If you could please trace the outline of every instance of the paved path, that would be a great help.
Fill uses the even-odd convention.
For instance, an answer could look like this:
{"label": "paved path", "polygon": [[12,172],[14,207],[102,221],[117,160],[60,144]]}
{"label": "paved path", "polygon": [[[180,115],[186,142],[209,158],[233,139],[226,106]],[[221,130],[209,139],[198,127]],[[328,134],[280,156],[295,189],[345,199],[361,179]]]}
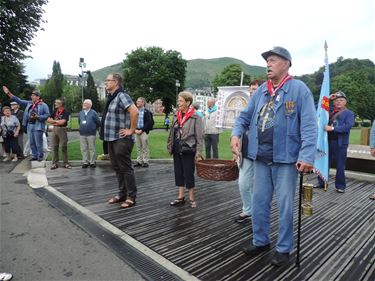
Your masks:
{"label": "paved path", "polygon": [[12,272],[15,280],[39,281],[66,280],[143,280],[138,274],[97,240],[91,237],[71,222],[63,215],[53,208],[45,201],[37,196],[31,188],[26,184],[26,177],[22,175],[29,169],[30,163],[24,159],[15,171],[11,172],[16,164],[0,162],[0,271]]}

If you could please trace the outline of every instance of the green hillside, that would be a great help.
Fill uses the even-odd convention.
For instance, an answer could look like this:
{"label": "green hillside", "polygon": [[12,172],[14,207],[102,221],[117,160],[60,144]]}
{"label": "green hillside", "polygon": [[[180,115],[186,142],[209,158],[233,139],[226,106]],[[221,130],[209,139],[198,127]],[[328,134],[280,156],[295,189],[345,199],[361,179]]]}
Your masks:
{"label": "green hillside", "polygon": [[[240,64],[245,73],[249,74],[253,77],[257,77],[265,75],[265,67],[255,66],[248,65],[242,61],[234,58],[224,57],[225,58],[203,59],[196,59],[188,61],[187,66],[187,71],[186,76],[185,87],[190,88],[195,88],[210,87],[210,83],[214,78],[216,74],[221,72],[225,67],[231,64]],[[122,73],[121,67],[121,63],[112,65],[92,72],[94,79],[100,81],[104,81],[107,74],[113,72],[117,72]]]}

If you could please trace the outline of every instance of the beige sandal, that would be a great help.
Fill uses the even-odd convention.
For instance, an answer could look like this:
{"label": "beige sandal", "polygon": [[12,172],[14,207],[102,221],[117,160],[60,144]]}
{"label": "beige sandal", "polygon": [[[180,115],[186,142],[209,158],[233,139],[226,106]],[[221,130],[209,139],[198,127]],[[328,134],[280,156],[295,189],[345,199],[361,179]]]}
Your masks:
{"label": "beige sandal", "polygon": [[194,200],[189,200],[190,206],[192,208],[196,208],[197,204],[196,206],[196,201]]}

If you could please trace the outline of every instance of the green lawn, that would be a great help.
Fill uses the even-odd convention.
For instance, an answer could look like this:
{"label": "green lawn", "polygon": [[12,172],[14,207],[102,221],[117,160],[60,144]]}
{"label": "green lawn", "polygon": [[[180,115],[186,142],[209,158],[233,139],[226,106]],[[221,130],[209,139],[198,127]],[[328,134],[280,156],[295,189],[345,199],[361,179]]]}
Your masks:
{"label": "green lawn", "polygon": [[[165,128],[164,122],[165,120],[165,115],[163,114],[161,115],[157,114],[159,115],[154,115],[154,129],[161,128]],[[78,121],[78,117],[71,117],[69,120],[69,122],[68,127],[73,130],[78,130],[79,128]],[[172,122],[173,116],[172,118],[171,114],[169,117],[170,121],[170,125]]]}
{"label": "green lawn", "polygon": [[[167,152],[166,147],[168,132],[164,130],[155,130],[150,132],[149,139],[151,159],[166,159],[171,157]],[[232,154],[230,150],[230,138],[231,130],[227,129],[220,135],[219,148],[219,159],[232,159]],[[70,160],[80,160],[81,158],[79,139],[68,144],[68,155]],[[350,139],[350,144],[360,144],[360,128],[355,128],[351,130]],[[97,138],[96,147],[97,155],[102,154],[102,141]],[[132,158],[136,158],[136,148],[134,147],[132,155]],[[203,147],[203,155],[205,158],[204,145]],[[48,160],[51,160],[51,155],[49,155]]]}

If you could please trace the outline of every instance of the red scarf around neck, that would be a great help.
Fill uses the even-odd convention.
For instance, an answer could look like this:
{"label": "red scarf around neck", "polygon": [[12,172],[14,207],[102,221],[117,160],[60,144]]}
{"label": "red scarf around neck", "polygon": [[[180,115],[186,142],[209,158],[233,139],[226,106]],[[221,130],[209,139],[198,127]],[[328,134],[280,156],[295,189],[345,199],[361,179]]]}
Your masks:
{"label": "red scarf around neck", "polygon": [[179,110],[176,115],[177,115],[177,120],[180,127],[182,127],[185,122],[194,114],[195,114],[195,110],[194,107],[190,106],[189,108],[183,117],[182,116],[182,112]]}
{"label": "red scarf around neck", "polygon": [[43,100],[39,99],[41,100],[39,100],[35,103],[32,104],[32,106],[31,110],[34,110],[38,105],[39,104],[43,102]]}
{"label": "red scarf around neck", "polygon": [[61,109],[56,110],[55,117],[55,119],[60,120],[61,117],[64,111],[64,108],[59,108]]}
{"label": "red scarf around neck", "polygon": [[268,80],[267,82],[267,86],[268,92],[269,92],[271,96],[273,96],[277,95],[277,91],[288,81],[294,78],[291,75],[287,74],[281,81],[277,87],[275,89],[274,87],[271,80]]}

